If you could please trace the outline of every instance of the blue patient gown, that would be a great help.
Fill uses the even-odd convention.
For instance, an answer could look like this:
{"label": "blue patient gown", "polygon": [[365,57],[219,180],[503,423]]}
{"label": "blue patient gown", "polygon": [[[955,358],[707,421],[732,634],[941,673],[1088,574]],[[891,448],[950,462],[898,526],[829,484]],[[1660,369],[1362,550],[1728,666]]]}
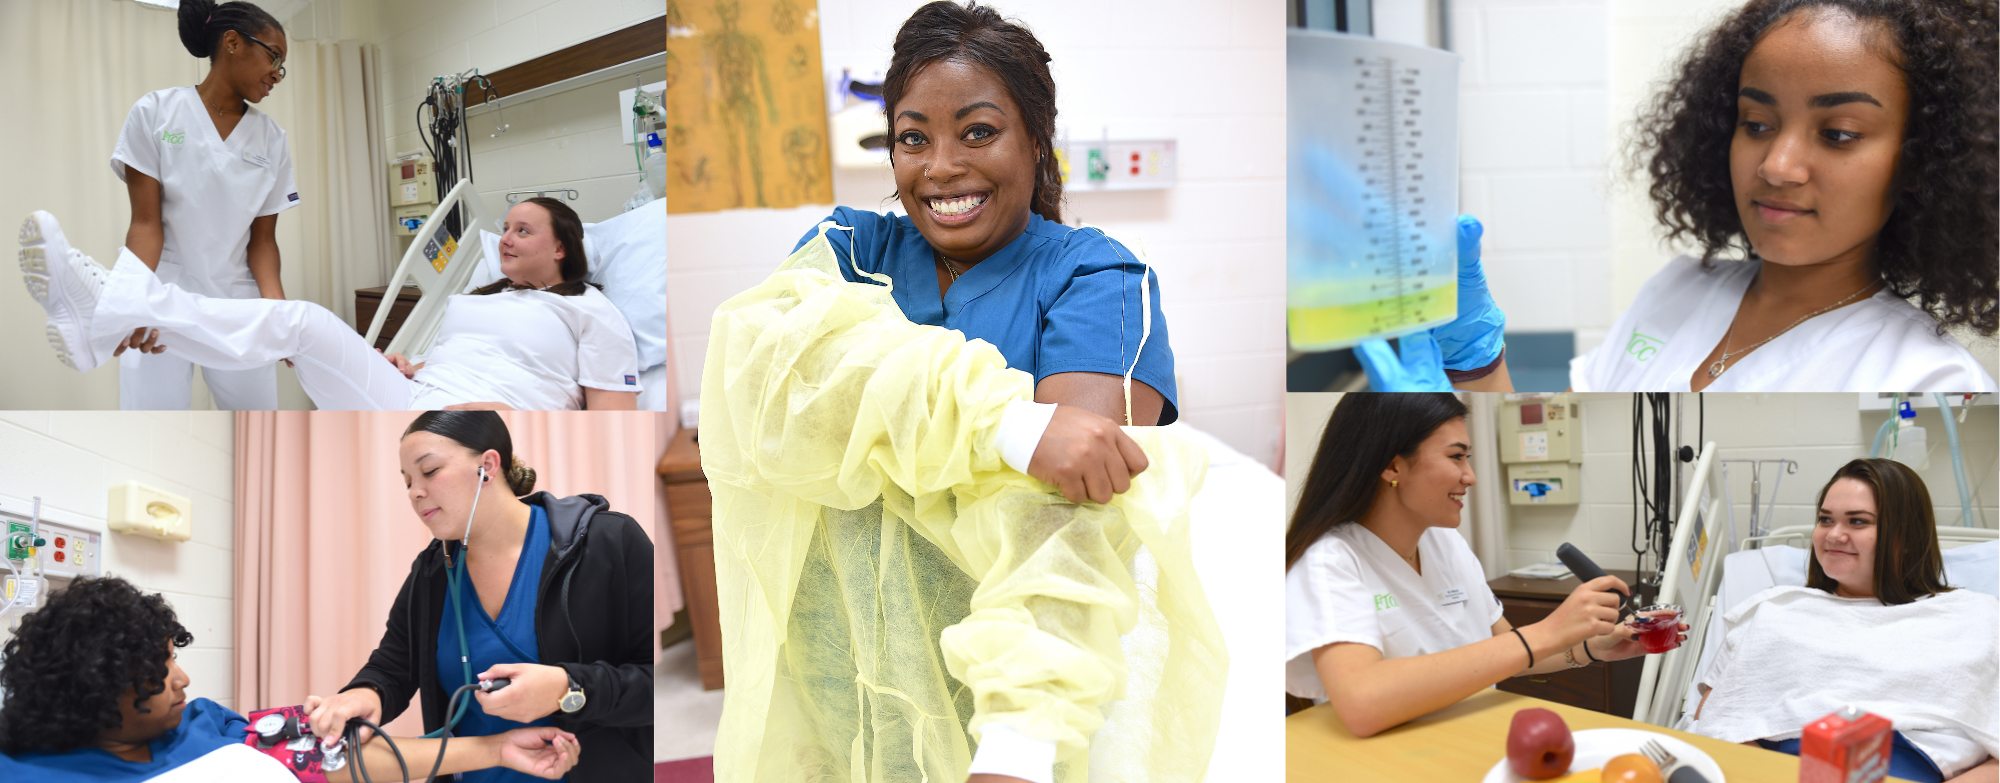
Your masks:
{"label": "blue patient gown", "polygon": [[[1123,376],[1137,353],[1138,366],[1132,378],[1157,390],[1166,400],[1158,424],[1167,425],[1178,418],[1173,358],[1156,275],[1150,275],[1152,330],[1139,351],[1143,325],[1140,287],[1146,269],[1136,253],[1093,229],[1073,229],[1032,214],[1024,234],[962,274],[940,300],[934,251],[907,216],[887,215],[841,207],[826,219],[854,231],[830,230],[827,239],[841,263],[841,274],[851,282],[876,282],[856,276],[849,259],[850,245],[862,272],[885,274],[894,281],[892,296],[910,322],[958,330],[970,339],[982,339],[998,348],[1010,367],[1032,374],[1037,383],[1052,374],[1081,371]],[[820,235],[816,228],[806,232],[795,248]]]}
{"label": "blue patient gown", "polygon": [[137,783],[182,766],[218,749],[243,742],[248,724],[245,718],[211,700],[198,698],[189,700],[180,725],[150,742],[152,758],[149,762],[128,761],[99,748],[82,748],[63,754],[33,752],[14,756],[0,754],[0,781],[87,781],[91,783]]}
{"label": "blue patient gown", "polygon": [[[469,578],[462,583],[460,597],[473,677],[494,665],[504,663],[540,664],[535,625],[539,579],[550,542],[549,523],[544,509],[531,503],[532,514],[529,529],[498,618],[488,617]],[[440,621],[437,661],[440,683],[448,694],[465,684],[459,653],[459,631],[453,612],[445,611]],[[484,714],[475,698],[467,697],[467,712],[451,735],[457,737],[488,736],[527,726],[553,726],[552,718],[546,716],[526,724]],[[499,767],[458,774],[461,783],[524,783],[541,779],[523,773]]]}

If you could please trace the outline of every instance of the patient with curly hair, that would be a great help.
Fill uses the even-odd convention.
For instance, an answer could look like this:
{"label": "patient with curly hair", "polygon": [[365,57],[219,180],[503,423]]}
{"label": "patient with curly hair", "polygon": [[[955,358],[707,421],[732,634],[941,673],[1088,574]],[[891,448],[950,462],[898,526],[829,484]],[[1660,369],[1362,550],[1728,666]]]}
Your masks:
{"label": "patient with curly hair", "polygon": [[299,773],[245,741],[252,733],[246,718],[207,698],[188,698],[189,677],[176,662],[176,651],[194,641],[161,594],[147,594],[120,578],[84,578],[50,595],[45,606],[22,617],[18,631],[0,650],[6,657],[0,667],[0,780],[183,783],[224,780],[248,783],[295,783],[302,780],[360,781],[359,768],[373,781],[421,779],[436,766],[436,775],[500,767],[547,779],[558,779],[576,763],[579,748],[573,735],[551,727],[529,727],[491,736],[451,739],[391,738],[401,757],[387,743],[368,738],[339,771]]}

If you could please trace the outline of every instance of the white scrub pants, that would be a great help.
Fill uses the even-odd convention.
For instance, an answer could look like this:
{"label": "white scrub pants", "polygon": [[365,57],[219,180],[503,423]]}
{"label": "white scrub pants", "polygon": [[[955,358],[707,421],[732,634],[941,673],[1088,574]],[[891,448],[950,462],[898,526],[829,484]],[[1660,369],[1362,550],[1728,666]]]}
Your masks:
{"label": "white scrub pants", "polygon": [[[165,353],[145,356],[144,363],[171,356],[184,368],[200,364],[208,381],[223,373],[273,373],[276,361],[292,359],[302,387],[320,409],[363,410],[406,409],[418,387],[373,349],[364,339],[331,311],[311,302],[258,299],[228,299],[205,297],[163,282],[135,256],[123,248],[97,303],[90,327],[91,348],[98,357],[108,357],[119,341],[139,327],[157,327]],[[192,378],[183,373],[183,385]]]}
{"label": "white scrub pants", "polygon": [[[137,351],[128,351],[119,358],[120,374],[120,408],[124,410],[188,410],[192,403],[192,378],[195,365],[173,354],[142,354]],[[245,370],[224,370],[203,366],[202,374],[218,408],[228,410],[273,410],[277,409],[276,368],[274,364]]]}

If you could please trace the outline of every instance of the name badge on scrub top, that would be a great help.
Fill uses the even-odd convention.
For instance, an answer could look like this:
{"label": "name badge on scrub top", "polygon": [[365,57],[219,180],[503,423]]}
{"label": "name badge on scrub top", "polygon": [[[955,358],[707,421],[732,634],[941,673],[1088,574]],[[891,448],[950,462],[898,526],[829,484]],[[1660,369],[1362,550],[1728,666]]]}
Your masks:
{"label": "name badge on scrub top", "polygon": [[1449,606],[1465,602],[1467,599],[1466,591],[1460,587],[1454,587],[1437,594],[1438,602],[1438,606]]}
{"label": "name badge on scrub top", "polygon": [[247,161],[260,167],[268,168],[271,164],[269,159],[246,150],[243,154],[243,158]]}

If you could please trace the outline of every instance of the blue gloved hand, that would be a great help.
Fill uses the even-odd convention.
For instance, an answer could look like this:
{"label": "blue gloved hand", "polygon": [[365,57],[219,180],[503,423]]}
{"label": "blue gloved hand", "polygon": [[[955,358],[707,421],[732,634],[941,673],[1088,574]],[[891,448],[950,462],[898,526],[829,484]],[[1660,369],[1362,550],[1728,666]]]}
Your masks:
{"label": "blue gloved hand", "polygon": [[1383,392],[1455,391],[1446,375],[1438,345],[1428,332],[1416,332],[1400,339],[1399,343],[1402,355],[1400,359],[1384,340],[1374,339],[1363,341],[1354,347],[1355,355],[1362,365],[1372,391]]}
{"label": "blue gloved hand", "polygon": [[1443,356],[1443,367],[1458,371],[1476,370],[1491,364],[1498,359],[1504,347],[1505,316],[1492,299],[1480,261],[1480,242],[1484,227],[1471,215],[1459,215],[1457,225],[1458,289],[1456,320],[1430,330]]}

